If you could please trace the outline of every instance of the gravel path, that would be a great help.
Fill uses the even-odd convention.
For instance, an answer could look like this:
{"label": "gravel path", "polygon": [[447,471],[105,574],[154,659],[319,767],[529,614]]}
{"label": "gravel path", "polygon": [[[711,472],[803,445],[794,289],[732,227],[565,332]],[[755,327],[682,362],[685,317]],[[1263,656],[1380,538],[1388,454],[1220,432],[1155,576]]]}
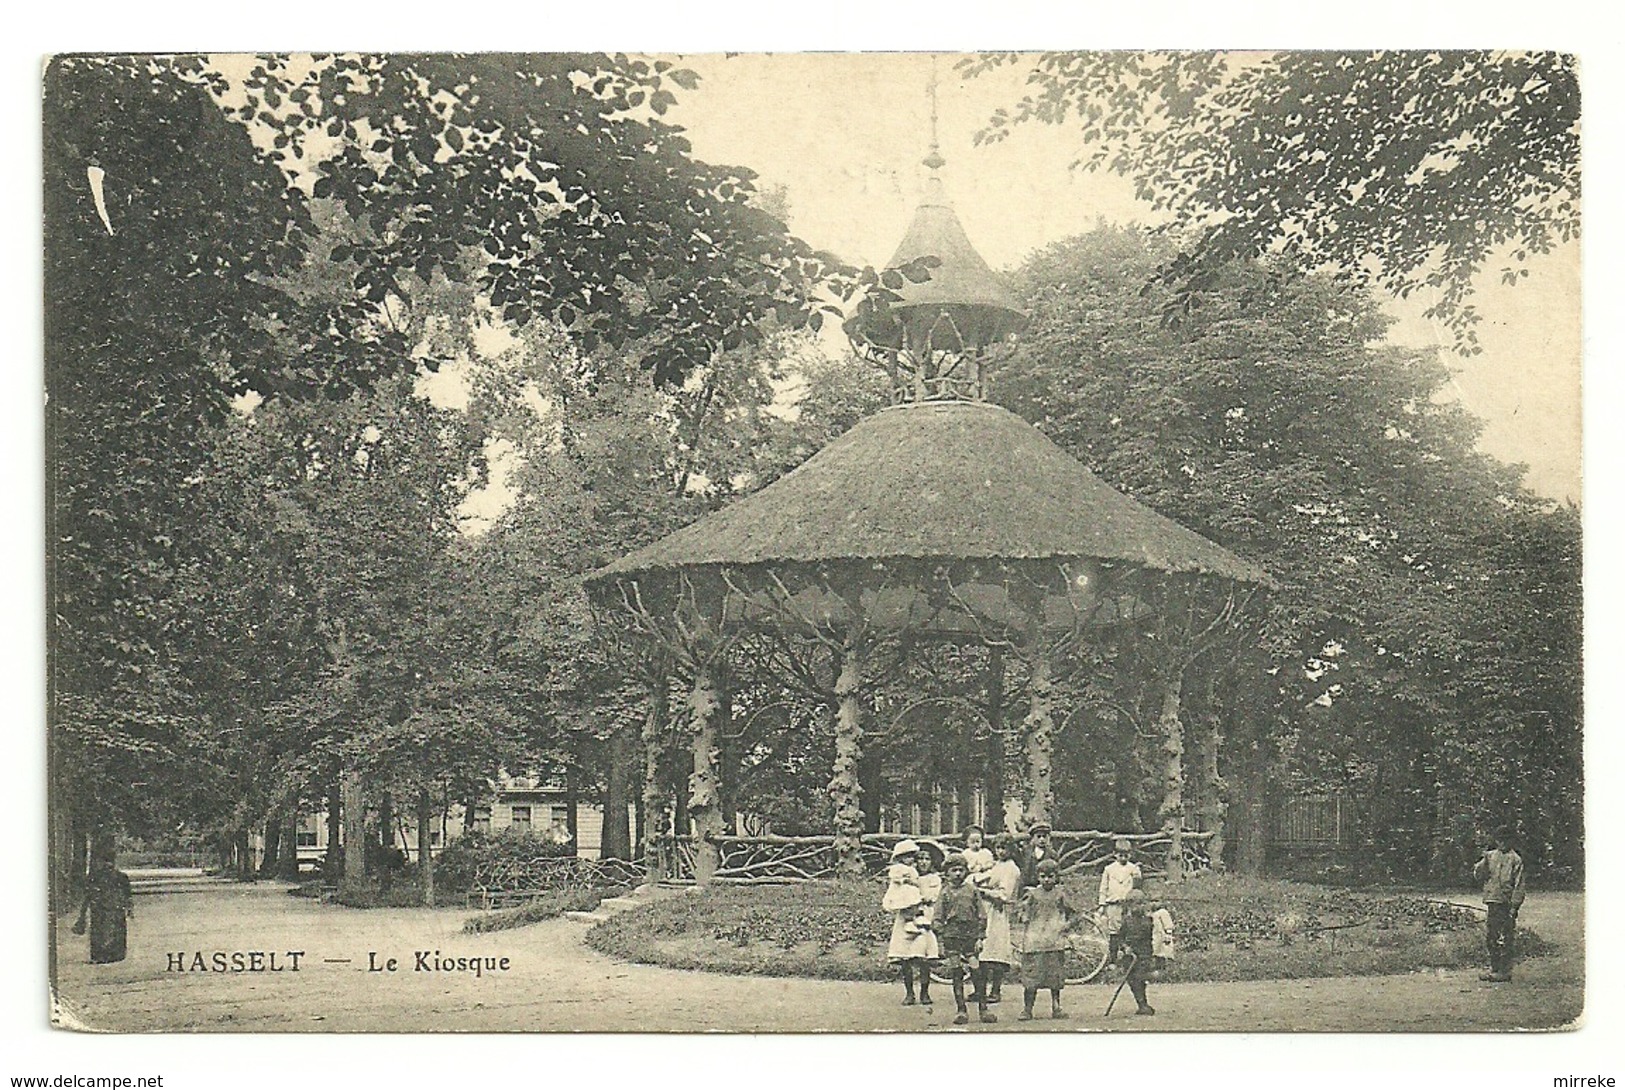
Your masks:
{"label": "gravel path", "polygon": [[[619,963],[583,946],[584,924],[561,920],[481,936],[460,933],[468,910],[351,910],[292,897],[278,884],[214,885],[137,896],[129,959],[114,966],[92,966],[85,961],[85,940],[60,929],[59,1021],[66,1026],[109,1031],[898,1031],[951,1027],[952,1003],[945,990],[934,1010],[901,1007],[899,988],[876,984],[722,976]],[[1015,1023],[1019,1004],[1001,1004],[999,1025],[970,1027],[972,1032],[1203,1030],[1442,1031],[1564,1027],[1578,1019],[1583,1003],[1583,908],[1580,894],[1536,894],[1520,921],[1561,946],[1559,955],[1525,963],[1511,986],[1480,983],[1474,971],[1441,971],[1388,977],[1152,986],[1156,1017],[1136,1017],[1126,992],[1109,1020],[1101,1017],[1111,991],[1099,984],[1067,991],[1071,1020]],[[171,972],[168,955],[197,953],[276,952],[280,964],[302,949],[299,972]],[[416,951],[439,951],[441,958],[509,958],[509,968],[488,973],[415,971]],[[396,972],[367,972],[369,952],[398,959]]]}

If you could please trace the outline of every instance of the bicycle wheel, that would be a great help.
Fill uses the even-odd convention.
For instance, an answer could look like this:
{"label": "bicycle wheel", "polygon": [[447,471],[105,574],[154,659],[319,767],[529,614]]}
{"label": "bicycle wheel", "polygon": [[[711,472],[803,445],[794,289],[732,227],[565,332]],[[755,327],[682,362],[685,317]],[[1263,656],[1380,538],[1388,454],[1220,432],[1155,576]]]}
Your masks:
{"label": "bicycle wheel", "polygon": [[1065,981],[1071,985],[1086,983],[1098,977],[1107,964],[1110,948],[1108,937],[1093,918],[1085,917],[1076,921],[1068,936],[1068,947],[1064,963]]}

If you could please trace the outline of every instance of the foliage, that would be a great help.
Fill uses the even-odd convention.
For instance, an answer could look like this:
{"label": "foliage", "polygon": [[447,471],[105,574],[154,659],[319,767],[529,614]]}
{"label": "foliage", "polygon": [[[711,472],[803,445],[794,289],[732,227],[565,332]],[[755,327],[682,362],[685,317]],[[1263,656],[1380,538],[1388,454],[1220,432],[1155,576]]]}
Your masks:
{"label": "foliage", "polygon": [[[772,392],[751,346],[818,323],[823,308],[903,274],[838,268],[788,235],[777,218],[752,204],[748,174],[695,161],[682,134],[659,119],[693,73],[620,56],[541,57],[284,57],[253,61],[101,56],[53,59],[45,83],[45,183],[53,761],[60,798],[83,801],[88,822],[163,829],[178,819],[236,835],[285,806],[318,801],[345,767],[408,796],[469,798],[504,763],[557,754],[557,722],[542,696],[566,687],[576,643],[548,646],[543,680],[516,686],[536,660],[505,653],[572,610],[578,636],[585,610],[565,592],[540,619],[482,585],[458,537],[457,505],[486,481],[488,445],[503,440],[496,415],[439,410],[417,384],[448,361],[466,365],[492,335],[552,344],[572,363],[597,350],[619,368],[627,420],[652,427],[649,468],[678,486],[651,490],[660,502],[721,495],[759,449],[718,425],[758,411]],[[581,572],[623,539],[582,537],[562,549],[568,570]],[[636,505],[604,519],[629,533],[657,531]],[[573,377],[591,429],[598,377]],[[573,392],[553,382],[537,390],[544,399]]]}
{"label": "foliage", "polygon": [[[1523,819],[1534,868],[1576,866],[1580,825],[1575,807],[1580,729],[1578,518],[1522,489],[1519,468],[1500,465],[1474,449],[1479,424],[1443,392],[1449,374],[1433,357],[1383,345],[1384,320],[1372,299],[1327,278],[1291,278],[1266,263],[1227,265],[1191,311],[1193,321],[1169,327],[1159,319],[1173,288],[1142,289],[1173,248],[1137,231],[1104,228],[1036,254],[1019,275],[1032,320],[995,393],[1113,485],[1266,568],[1277,580],[1259,641],[1202,664],[1186,696],[1190,722],[1217,717],[1234,786],[1273,792],[1296,787],[1347,790],[1363,805],[1362,834],[1397,872],[1460,883],[1484,833],[1501,821]],[[1072,683],[1088,703],[1113,694],[1111,716],[1081,716],[1076,726],[1105,739],[1147,723],[1133,671],[1119,672],[1110,645]],[[1126,766],[1111,787],[1132,802],[1135,770]],[[1112,677],[1104,695],[1090,678]]]}
{"label": "foliage", "polygon": [[[341,305],[349,319],[399,294],[405,274],[428,280],[439,270],[454,279],[471,266],[481,293],[514,326],[540,317],[568,329],[583,349],[628,346],[659,384],[679,384],[719,352],[761,340],[764,321],[795,329],[817,325],[834,304],[814,297],[826,282],[846,298],[881,284],[882,274],[843,266],[790,235],[775,215],[753,203],[753,174],[693,159],[688,139],[661,117],[699,77],[670,63],[607,54],[341,55],[260,57],[234,89],[242,122],[257,129],[314,197],[337,200],[365,233],[330,256],[353,272],[354,299]],[[374,351],[404,359],[413,347],[403,337],[382,330]],[[318,340],[311,352],[348,351],[349,345]]]}
{"label": "foliage", "polygon": [[450,842],[436,858],[436,881],[447,889],[462,893],[474,887],[481,877],[497,870],[511,871],[535,860],[572,857],[571,847],[547,837],[510,827],[492,835],[469,829]]}
{"label": "foliage", "polygon": [[[1306,271],[1330,263],[1358,283],[1375,283],[1402,297],[1425,287],[1439,293],[1428,314],[1450,326],[1462,351],[1477,351],[1471,294],[1474,277],[1492,260],[1508,260],[1502,276],[1511,283],[1527,275],[1526,259],[1577,237],[1579,226],[1579,90],[1574,56],[1555,53],[1396,51],[1366,54],[1304,50],[1255,57],[1220,53],[1046,53],[1032,63],[1026,96],[1010,110],[999,109],[979,138],[995,141],[1026,120],[1075,125],[1088,148],[1078,163],[1089,169],[1110,169],[1134,180],[1139,197],[1196,233],[1194,244],[1163,267],[1162,278],[1177,289],[1168,301],[1172,314],[1188,310],[1233,261],[1276,253]],[[965,62],[967,73],[1017,61],[1016,55],[992,55]]]}
{"label": "foliage", "polygon": [[[1482,928],[1475,914],[1421,898],[1370,896],[1274,881],[1207,878],[1185,884],[1171,905],[1180,948],[1165,977],[1172,981],[1252,980],[1397,973],[1426,968],[1461,968],[1482,963]],[[707,971],[882,981],[894,975],[884,956],[892,921],[878,908],[881,890],[874,883],[842,881],[761,887],[711,887],[692,896],[671,898],[616,915],[588,931],[587,943],[601,952],[636,961]],[[1550,954],[1551,945],[1523,928],[1519,948],[1530,958]],[[1092,903],[1093,886],[1075,882],[1072,891],[1081,903]],[[1358,924],[1335,932],[1317,929],[1348,922]]]}

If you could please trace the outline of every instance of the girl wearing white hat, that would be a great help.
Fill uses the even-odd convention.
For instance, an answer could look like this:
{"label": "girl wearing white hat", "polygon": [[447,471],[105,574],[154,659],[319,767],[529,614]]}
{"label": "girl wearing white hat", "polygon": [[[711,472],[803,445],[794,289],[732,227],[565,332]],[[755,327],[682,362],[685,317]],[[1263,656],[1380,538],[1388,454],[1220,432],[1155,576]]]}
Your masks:
{"label": "girl wearing white hat", "polygon": [[[916,842],[905,838],[894,846],[887,872],[888,886],[880,907],[894,914],[894,920],[887,953],[889,962],[899,966],[905,991],[904,1005],[931,1005],[929,963],[940,955],[937,940],[931,928],[921,888],[921,878],[915,865],[920,849]],[[917,1001],[914,982],[917,975],[919,982],[919,997]]]}

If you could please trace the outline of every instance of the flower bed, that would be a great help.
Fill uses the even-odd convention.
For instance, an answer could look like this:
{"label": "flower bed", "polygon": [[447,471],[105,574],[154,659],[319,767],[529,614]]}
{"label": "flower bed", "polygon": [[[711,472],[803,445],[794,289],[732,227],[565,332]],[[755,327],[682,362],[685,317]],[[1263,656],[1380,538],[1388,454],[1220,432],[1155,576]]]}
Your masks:
{"label": "flower bed", "polygon": [[[1165,977],[1171,981],[1214,981],[1384,974],[1481,965],[1483,958],[1483,929],[1479,913],[1419,897],[1370,894],[1270,880],[1208,876],[1181,883],[1167,900],[1176,920],[1179,950]],[[617,916],[591,929],[586,940],[595,949],[624,959],[689,969],[765,975],[884,981],[893,975],[884,955],[891,919],[879,909],[880,884],[868,880],[748,887],[713,887],[692,895],[660,901]],[[1520,929],[1520,956],[1542,956],[1551,947],[1526,929]],[[1067,882],[1067,888],[1079,904],[1094,904],[1094,882]]]}

